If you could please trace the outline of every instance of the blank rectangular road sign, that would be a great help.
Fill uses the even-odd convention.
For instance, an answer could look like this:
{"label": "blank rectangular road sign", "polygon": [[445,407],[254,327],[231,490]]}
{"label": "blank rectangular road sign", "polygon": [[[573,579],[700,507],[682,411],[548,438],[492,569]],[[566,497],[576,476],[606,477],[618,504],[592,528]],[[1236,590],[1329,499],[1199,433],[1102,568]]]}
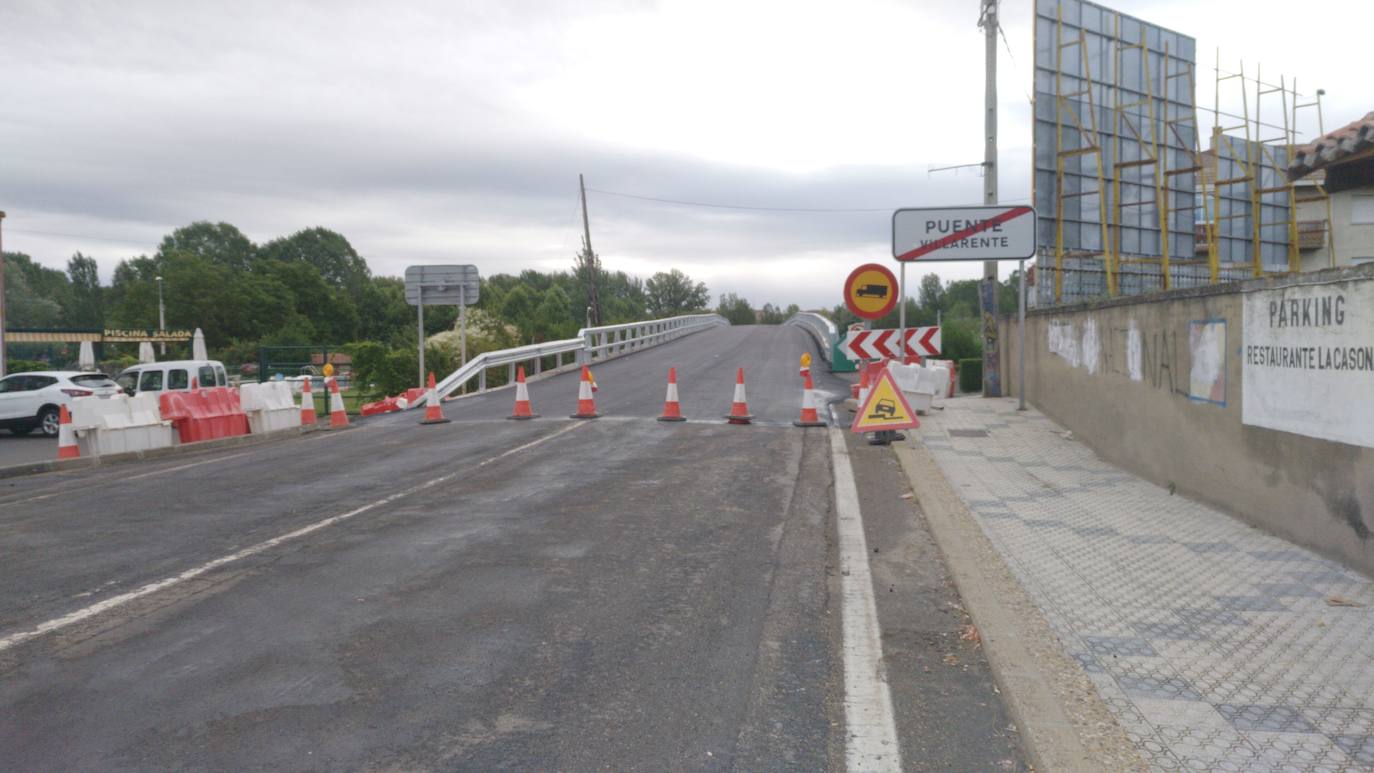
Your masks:
{"label": "blank rectangular road sign", "polygon": [[421,297],[422,285],[424,305],[473,305],[478,301],[480,290],[480,279],[477,267],[472,265],[422,265],[407,267],[405,274],[405,290],[406,300],[409,305],[418,305]]}
{"label": "blank rectangular road sign", "polygon": [[1036,221],[1034,208],[1026,206],[985,206],[979,207],[899,209],[893,213],[893,255],[899,261],[1003,260],[1010,259],[1018,260],[1034,257],[1036,247]]}

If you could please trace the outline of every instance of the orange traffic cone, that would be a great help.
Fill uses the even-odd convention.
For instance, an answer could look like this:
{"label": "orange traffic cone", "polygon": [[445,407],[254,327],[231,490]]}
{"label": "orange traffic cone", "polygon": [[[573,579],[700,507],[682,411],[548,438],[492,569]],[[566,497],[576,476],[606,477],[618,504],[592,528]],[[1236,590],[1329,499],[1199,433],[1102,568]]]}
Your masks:
{"label": "orange traffic cone", "polygon": [[437,395],[434,372],[429,372],[427,382],[425,415],[420,424],[425,425],[449,423],[448,419],[443,414],[441,402]]}
{"label": "orange traffic cone", "polygon": [[658,421],[669,422],[679,422],[687,420],[681,413],[676,380],[676,370],[673,366],[669,371],[664,410]]}
{"label": "orange traffic cone", "polygon": [[753,416],[749,414],[746,398],[744,370],[741,366],[737,372],[737,380],[734,391],[734,395],[730,413],[725,416],[729,424],[750,425]]}
{"label": "orange traffic cone", "polygon": [[598,418],[593,395],[593,383],[589,368],[583,365],[579,387],[579,397],[577,413],[571,415],[570,418],[579,419],[591,419]]}
{"label": "orange traffic cone", "polygon": [[311,390],[311,379],[308,375],[303,383],[300,406],[300,425],[312,427],[316,425],[317,421],[314,399]]}
{"label": "orange traffic cone", "polygon": [[[868,391],[870,387],[870,382],[868,370],[866,362],[862,362],[860,366],[860,377],[856,401],[858,406],[862,406],[866,401]],[[850,409],[850,412],[856,412],[858,407]]]}
{"label": "orange traffic cone", "polygon": [[337,382],[334,377],[328,377],[326,381],[330,396],[330,429],[346,427],[349,423]]}
{"label": "orange traffic cone", "polygon": [[801,427],[820,427],[827,426],[825,422],[820,420],[817,409],[814,385],[809,368],[805,373],[803,397],[800,419],[794,422],[794,426]]}
{"label": "orange traffic cone", "polygon": [[66,405],[60,405],[58,459],[75,459],[81,456],[75,433],[71,426],[71,416]]}
{"label": "orange traffic cone", "polygon": [[506,418],[514,420],[527,420],[536,418],[540,415],[533,413],[523,366],[517,366],[516,390],[514,412]]}

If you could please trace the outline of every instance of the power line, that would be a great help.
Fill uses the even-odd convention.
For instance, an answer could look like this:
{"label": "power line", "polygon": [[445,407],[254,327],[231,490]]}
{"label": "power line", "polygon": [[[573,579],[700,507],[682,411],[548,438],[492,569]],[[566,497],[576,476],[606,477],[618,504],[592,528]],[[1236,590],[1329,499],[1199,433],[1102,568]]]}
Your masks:
{"label": "power line", "polygon": [[753,206],[678,200],[625,193],[587,187],[586,191],[600,193],[606,195],[678,205],[737,210],[808,213],[861,213],[892,212],[895,207],[877,208],[802,208]]}

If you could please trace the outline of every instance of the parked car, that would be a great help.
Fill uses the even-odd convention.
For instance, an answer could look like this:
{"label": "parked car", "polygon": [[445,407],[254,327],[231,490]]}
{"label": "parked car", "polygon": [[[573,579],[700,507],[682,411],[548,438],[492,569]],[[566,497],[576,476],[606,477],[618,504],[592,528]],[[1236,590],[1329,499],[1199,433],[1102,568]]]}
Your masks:
{"label": "parked car", "polygon": [[37,429],[48,437],[57,437],[59,430],[60,405],[70,406],[71,401],[77,397],[94,396],[106,398],[119,393],[119,385],[102,373],[71,371],[41,371],[15,374],[0,379],[0,428],[9,429],[14,435],[26,435]]}
{"label": "parked car", "polygon": [[145,392],[157,392],[190,389],[192,380],[200,387],[228,386],[228,380],[224,366],[219,361],[205,360],[185,360],[142,364],[130,367],[119,374],[115,379],[119,386],[129,395]]}

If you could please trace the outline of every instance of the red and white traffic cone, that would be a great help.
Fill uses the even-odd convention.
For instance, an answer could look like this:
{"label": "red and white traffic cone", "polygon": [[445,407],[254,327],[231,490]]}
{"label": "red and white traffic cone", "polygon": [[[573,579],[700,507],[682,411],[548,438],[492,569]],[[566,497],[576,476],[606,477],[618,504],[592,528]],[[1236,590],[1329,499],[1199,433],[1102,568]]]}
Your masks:
{"label": "red and white traffic cone", "polygon": [[528,391],[523,365],[517,367],[516,389],[514,411],[508,418],[514,420],[527,420],[536,418],[540,415],[533,413]]}
{"label": "red and white traffic cone", "polygon": [[312,427],[316,425],[317,419],[314,400],[311,388],[311,379],[308,375],[303,383],[302,395],[300,405],[300,424],[304,427],[308,426]]}
{"label": "red and white traffic cone", "polygon": [[805,377],[802,406],[799,420],[794,422],[794,426],[801,427],[823,427],[828,425],[819,418],[813,381],[809,370],[806,370]]}
{"label": "red and white traffic cone", "polygon": [[329,400],[330,412],[330,429],[346,427],[349,423],[337,382],[334,377],[328,377],[326,381],[330,396]]}
{"label": "red and white traffic cone", "polygon": [[734,395],[730,413],[725,416],[729,424],[745,425],[750,424],[753,417],[749,412],[746,399],[744,370],[741,366],[737,372],[737,380],[734,391]]}
{"label": "red and white traffic cone", "polygon": [[676,378],[676,370],[673,366],[669,371],[664,410],[658,421],[667,422],[681,422],[687,420],[682,414],[678,394]]}
{"label": "red and white traffic cone", "polygon": [[855,408],[850,408],[850,412],[857,412],[857,406],[862,406],[866,402],[868,391],[870,387],[870,381],[866,362],[860,364],[860,379],[857,387],[856,400],[857,405]]}
{"label": "red and white traffic cone", "polygon": [[60,405],[59,424],[58,459],[75,459],[81,456],[75,433],[71,426],[71,416],[66,405]]}
{"label": "red and white traffic cone", "polygon": [[427,381],[426,402],[424,419],[419,424],[426,425],[449,423],[448,419],[443,414],[441,402],[437,395],[434,372],[429,372]]}
{"label": "red and white traffic cone", "polygon": [[577,413],[571,415],[570,418],[579,419],[591,419],[598,418],[593,393],[593,382],[589,368],[584,365],[581,372],[581,377],[579,385],[579,397]]}

